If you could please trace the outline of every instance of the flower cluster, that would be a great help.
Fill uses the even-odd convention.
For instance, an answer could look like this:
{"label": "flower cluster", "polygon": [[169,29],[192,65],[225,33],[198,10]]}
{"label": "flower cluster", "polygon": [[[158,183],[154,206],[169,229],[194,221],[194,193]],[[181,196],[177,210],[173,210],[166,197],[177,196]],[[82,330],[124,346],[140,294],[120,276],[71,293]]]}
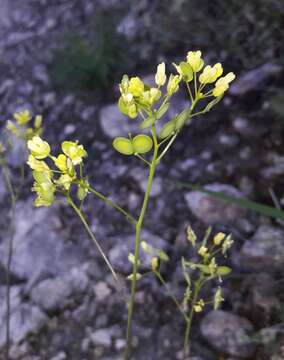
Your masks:
{"label": "flower cluster", "polygon": [[[223,67],[219,62],[214,65],[205,65],[201,55],[201,51],[190,51],[187,55],[186,60],[173,65],[177,72],[177,74],[172,73],[167,76],[164,62],[160,63],[157,68],[154,80],[156,86],[151,86],[145,83],[137,76],[130,78],[125,74],[119,86],[120,96],[118,103],[119,108],[122,113],[132,119],[137,118],[140,114],[142,121],[140,125],[140,129],[145,130],[147,129],[151,131],[158,121],[165,115],[169,108],[171,98],[179,89],[181,83],[185,83],[190,99],[190,106],[175,116],[162,126],[159,132],[158,136],[161,140],[169,138],[178,133],[189,120],[195,115],[193,111],[197,104],[201,100],[210,100],[200,113],[209,111],[214,105],[218,103],[228,88],[230,83],[235,79],[235,75],[231,72],[223,76]],[[132,140],[131,135],[127,138],[121,137],[115,139],[113,144],[115,149],[119,152],[125,155],[134,155],[149,152],[151,148],[149,140],[146,136],[139,134],[140,144],[143,144],[142,149],[147,149],[147,151],[137,151],[135,147],[136,137]],[[204,90],[209,85],[214,85],[211,88]]]}
{"label": "flower cluster", "polygon": [[[212,279],[218,279],[220,284],[222,280],[222,277],[230,273],[231,269],[226,266],[220,266],[217,262],[217,256],[221,254],[225,255],[232,245],[233,243],[231,236],[221,232],[217,233],[213,238],[211,242],[208,241],[211,235],[211,228],[208,229],[200,245],[196,243],[197,237],[191,227],[188,227],[187,232],[187,239],[196,250],[199,256],[200,262],[187,261],[182,259],[183,274],[187,284],[187,288],[185,292],[183,303],[188,303],[191,299],[191,282],[188,270],[193,271],[197,270],[199,273],[199,279],[194,283],[198,286],[194,290],[198,294],[204,283]],[[219,285],[213,299],[214,308],[217,309],[223,300],[221,288]],[[202,298],[198,299],[192,304],[195,312],[201,312],[206,304],[212,301],[204,302]]]}
{"label": "flower cluster", "polygon": [[26,125],[31,124],[33,117],[28,110],[23,110],[25,111],[15,113],[13,114],[14,120],[8,120],[6,125],[6,129],[14,136],[25,141],[27,141],[35,136],[41,136],[43,132],[42,125],[42,116],[40,115],[35,116],[34,119],[33,124],[29,126]]}
{"label": "flower cluster", "polygon": [[[87,194],[88,190],[87,189],[88,186],[87,181],[82,178],[82,171],[80,171],[80,177],[78,180],[76,168],[78,165],[82,168],[83,158],[87,156],[87,154],[83,146],[78,144],[77,142],[65,141],[61,144],[62,153],[55,157],[50,154],[51,150],[49,144],[40,137],[35,135],[27,144],[30,154],[27,163],[33,171],[34,184],[32,189],[37,195],[35,202],[35,206],[48,206],[52,205],[55,199],[55,192],[58,191],[67,195],[72,184],[77,184],[78,188],[77,194],[79,199],[83,200]],[[50,160],[55,166],[55,170],[50,168],[46,160]]]}

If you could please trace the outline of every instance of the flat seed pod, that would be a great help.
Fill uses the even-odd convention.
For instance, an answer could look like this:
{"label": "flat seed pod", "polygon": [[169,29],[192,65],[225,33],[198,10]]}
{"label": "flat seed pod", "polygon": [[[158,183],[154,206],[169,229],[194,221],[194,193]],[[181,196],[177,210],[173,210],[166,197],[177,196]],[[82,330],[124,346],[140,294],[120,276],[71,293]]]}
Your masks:
{"label": "flat seed pod", "polygon": [[171,103],[166,102],[156,113],[156,118],[159,119],[166,113],[169,108],[170,104]]}
{"label": "flat seed pod", "polygon": [[175,126],[175,130],[180,130],[184,125],[186,121],[187,120],[190,113],[190,110],[188,109],[186,109],[182,111],[176,118]]}
{"label": "flat seed pod", "polygon": [[160,130],[159,134],[159,138],[162,139],[166,138],[167,137],[173,133],[174,133],[175,129],[175,118],[164,125],[162,129]]}
{"label": "flat seed pod", "polygon": [[124,155],[133,155],[134,153],[134,151],[132,143],[128,138],[120,137],[118,137],[114,139],[113,143],[113,147],[120,153]]}
{"label": "flat seed pod", "polygon": [[152,139],[148,136],[143,134],[141,134],[134,137],[132,142],[134,150],[135,153],[142,154],[149,152],[152,148],[153,147],[153,143]]}
{"label": "flat seed pod", "polygon": [[145,129],[151,127],[155,122],[155,118],[153,117],[149,117],[143,121],[140,125],[140,129],[144,130]]}
{"label": "flat seed pod", "polygon": [[141,154],[149,152],[152,149],[153,143],[152,139],[149,136],[142,134],[135,136],[132,141],[133,146],[135,154],[136,153]]}

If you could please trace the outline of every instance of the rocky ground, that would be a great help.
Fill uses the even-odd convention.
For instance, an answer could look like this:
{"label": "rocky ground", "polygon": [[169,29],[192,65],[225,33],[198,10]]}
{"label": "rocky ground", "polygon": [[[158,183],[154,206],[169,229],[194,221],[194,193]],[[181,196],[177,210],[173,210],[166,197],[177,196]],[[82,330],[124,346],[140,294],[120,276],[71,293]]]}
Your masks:
{"label": "rocky ground", "polygon": [[[232,205],[223,203],[206,195],[177,186],[178,181],[204,184],[209,189],[272,204],[268,189],[273,188],[278,198],[282,198],[283,150],[283,125],[272,113],[267,100],[267,86],[283,85],[284,75],[283,68],[273,63],[264,65],[241,75],[221,105],[205,117],[195,120],[183,133],[158,170],[145,223],[144,239],[167,251],[172,261],[161,270],[176,294],[181,298],[184,287],[180,266],[180,257],[190,257],[190,249],[186,240],[185,229],[190,224],[200,236],[209,224],[215,229],[232,233],[235,243],[227,261],[234,271],[223,284],[226,301],[221,310],[196,317],[193,334],[193,360],[235,359],[279,360],[284,358],[283,278],[284,240],[283,224]],[[80,223],[66,204],[60,201],[50,209],[35,209],[32,205],[32,196],[28,190],[32,181],[28,175],[16,209],[16,223],[12,272],[11,359],[39,360],[120,359],[125,342],[126,309],[112,279]],[[110,196],[135,215],[141,202],[146,179],[146,171],[137,160],[124,158],[115,153],[111,145],[113,137],[127,134],[135,125],[126,121],[117,110],[115,90],[109,103],[96,100],[96,94],[79,95],[71,90],[63,91],[54,84],[49,72],[55,49],[60,46],[59,37],[62,32],[71,28],[87,29],[89,21],[100,7],[116,6],[116,1],[102,2],[79,1],[13,0],[2,0],[0,6],[0,89],[1,123],[18,110],[25,109],[44,114],[45,136],[56,149],[63,139],[78,139],[87,147],[89,155],[87,169],[94,187]],[[135,334],[135,360],[181,359],[183,324],[182,319],[163,290],[154,278],[148,277],[139,282],[134,330]],[[90,197],[84,206],[91,226],[117,270],[124,276],[129,273],[128,253],[133,247],[133,229],[120,215],[103,203]],[[0,177],[0,350],[0,359],[4,358],[5,328],[5,285],[4,274],[9,236],[9,197]],[[8,159],[17,186],[19,166],[23,161],[23,147],[17,141]],[[119,26],[119,31],[127,31],[133,22],[130,13]],[[185,99],[181,97],[175,101],[173,112],[185,105]],[[141,76],[150,75],[142,71]]]}

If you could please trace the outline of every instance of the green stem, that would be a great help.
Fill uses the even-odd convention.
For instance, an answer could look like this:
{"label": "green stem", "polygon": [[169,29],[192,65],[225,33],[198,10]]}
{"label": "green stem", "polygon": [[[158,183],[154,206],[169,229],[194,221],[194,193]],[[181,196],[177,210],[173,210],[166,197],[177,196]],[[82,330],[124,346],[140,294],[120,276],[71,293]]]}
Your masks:
{"label": "green stem", "polygon": [[91,238],[108,267],[112,274],[120,290],[120,288],[121,288],[119,279],[108,259],[93,233],[88,224],[82,212],[76,205],[73,201],[69,195],[67,198],[69,203],[82,222]]}
{"label": "green stem", "polygon": [[105,202],[109,205],[123,214],[126,218],[129,221],[133,224],[136,225],[137,221],[126,211],[114,202],[96,190],[89,186],[87,189],[96,196]]}
{"label": "green stem", "polygon": [[10,307],[11,307],[10,295],[11,281],[10,277],[12,260],[13,256],[13,248],[15,229],[15,217],[16,199],[16,195],[14,191],[13,187],[8,171],[7,171],[4,159],[2,165],[3,165],[2,169],[7,188],[9,192],[11,200],[11,233],[9,242],[8,247],[8,255],[6,267],[6,308],[7,306],[6,315],[6,360],[9,360],[10,356],[10,315],[11,311]]}
{"label": "green stem", "polygon": [[168,294],[171,298],[183,316],[186,322],[187,320],[188,322],[188,318],[186,314],[182,308],[180,304],[176,298],[172,293],[169,288],[167,284],[160,273],[156,271],[154,271],[154,273],[164,287],[165,287]]}
{"label": "green stem", "polygon": [[183,358],[184,360],[189,356],[190,348],[190,332],[194,314],[194,307],[197,301],[202,284],[203,280],[203,275],[200,275],[199,279],[195,282],[193,297],[192,299],[190,312],[188,318],[186,322],[186,326],[184,338],[184,351]]}
{"label": "green stem", "polygon": [[137,280],[137,276],[139,264],[140,245],[141,239],[141,230],[150,195],[152,185],[157,165],[158,149],[158,145],[157,141],[156,130],[154,126],[151,130],[154,142],[154,146],[153,157],[151,162],[147,184],[143,202],[142,207],[138,221],[136,225],[135,253],[134,254],[135,258],[133,266],[133,277],[131,287],[131,293],[130,302],[128,306],[128,316],[127,327],[126,342],[126,346],[124,354],[124,359],[128,360],[130,355],[131,350],[132,336],[132,324],[134,308]]}

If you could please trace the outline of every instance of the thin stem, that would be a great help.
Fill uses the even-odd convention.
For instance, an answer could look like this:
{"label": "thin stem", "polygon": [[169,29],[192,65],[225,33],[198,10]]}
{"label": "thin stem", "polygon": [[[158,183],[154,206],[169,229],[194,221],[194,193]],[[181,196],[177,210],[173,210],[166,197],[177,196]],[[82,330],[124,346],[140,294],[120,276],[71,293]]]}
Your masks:
{"label": "thin stem", "polygon": [[197,79],[196,72],[194,72],[194,85],[195,95],[195,99],[197,96]]}
{"label": "thin stem", "polygon": [[151,164],[145,159],[140,155],[137,153],[134,155],[137,157],[149,166],[151,166]]}
{"label": "thin stem", "polygon": [[10,303],[11,303],[10,299],[11,287],[11,276],[10,278],[11,271],[11,267],[13,255],[13,248],[15,229],[15,215],[16,201],[16,197],[10,177],[3,159],[3,165],[2,169],[5,181],[10,195],[11,201],[11,232],[9,241],[8,246],[8,254],[6,268],[6,309],[7,307],[6,314],[6,359],[9,360],[10,346],[10,319],[11,307]]}
{"label": "thin stem", "polygon": [[131,350],[132,336],[132,324],[134,308],[137,280],[137,276],[139,264],[140,245],[141,239],[141,230],[150,195],[151,190],[156,168],[157,164],[158,146],[155,126],[154,125],[151,131],[153,137],[154,145],[153,157],[151,163],[146,189],[143,202],[142,207],[138,221],[136,225],[135,253],[134,254],[135,257],[133,267],[133,277],[131,287],[131,293],[130,302],[128,306],[128,319],[127,323],[126,346],[124,356],[124,360],[128,360],[130,355]]}
{"label": "thin stem", "polygon": [[188,82],[186,82],[186,85],[190,96],[191,102],[192,104],[194,100],[193,97],[190,87]]}
{"label": "thin stem", "polygon": [[167,284],[160,273],[156,271],[154,271],[154,273],[161,283],[166,289],[168,294],[171,298],[183,316],[186,322],[188,319],[188,318],[185,312],[182,308],[182,307],[178,301],[169,288]]}
{"label": "thin stem", "polygon": [[116,273],[109,261],[103,250],[97,240],[95,236],[89,226],[82,212],[76,205],[73,201],[69,195],[67,198],[69,203],[82,222],[91,238],[108,267],[112,274],[119,288],[121,288],[120,283],[120,282]]}
{"label": "thin stem", "polygon": [[126,211],[114,202],[107,197],[102,194],[96,190],[89,186],[88,185],[87,189],[96,196],[115,209],[122,213],[126,218],[129,221],[133,224],[136,225],[137,221]]}
{"label": "thin stem", "polygon": [[203,280],[203,275],[200,275],[199,279],[195,282],[193,297],[192,299],[190,312],[186,324],[185,334],[184,337],[184,351],[183,358],[184,360],[188,357],[190,350],[190,332],[193,319],[194,315],[194,307],[197,301],[202,284]]}
{"label": "thin stem", "polygon": [[159,163],[166,153],[171,146],[172,144],[175,140],[178,134],[178,131],[171,139],[162,152],[159,156],[157,160],[158,164]]}

